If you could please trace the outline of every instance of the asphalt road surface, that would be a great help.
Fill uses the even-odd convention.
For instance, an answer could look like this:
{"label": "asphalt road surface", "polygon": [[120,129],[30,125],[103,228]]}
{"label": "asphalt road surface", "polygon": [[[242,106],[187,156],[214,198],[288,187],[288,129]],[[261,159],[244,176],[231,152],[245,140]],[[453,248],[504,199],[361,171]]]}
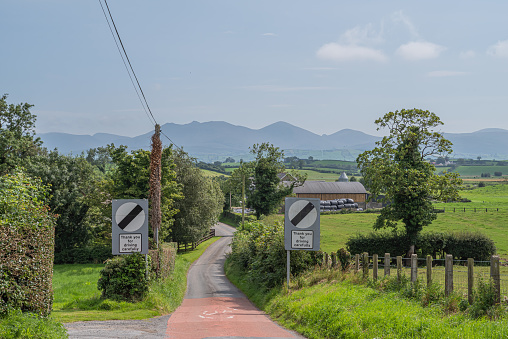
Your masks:
{"label": "asphalt road surface", "polygon": [[272,322],[266,314],[255,307],[225,276],[223,268],[226,252],[230,250],[229,246],[235,229],[227,225],[219,223],[216,227],[216,235],[222,237],[210,246],[198,260],[189,268],[188,277],[187,292],[181,306],[171,315],[145,320],[119,321],[101,321],[81,322],[65,324],[70,338],[88,339],[97,338],[136,338],[157,339],[161,338],[176,339],[260,339],[305,338],[298,334],[287,330]]}

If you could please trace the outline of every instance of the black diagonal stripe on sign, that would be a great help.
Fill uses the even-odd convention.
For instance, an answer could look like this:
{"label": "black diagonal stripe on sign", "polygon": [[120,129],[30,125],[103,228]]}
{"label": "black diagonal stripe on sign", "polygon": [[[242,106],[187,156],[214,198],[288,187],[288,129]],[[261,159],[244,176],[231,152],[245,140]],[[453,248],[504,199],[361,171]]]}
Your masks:
{"label": "black diagonal stripe on sign", "polygon": [[118,226],[123,230],[128,226],[130,222],[136,218],[143,210],[143,209],[140,205],[136,205],[125,217],[119,224],[118,222]]}
{"label": "black diagonal stripe on sign", "polygon": [[313,203],[309,202],[291,221],[291,223],[295,226],[297,226],[314,208],[314,207]]}

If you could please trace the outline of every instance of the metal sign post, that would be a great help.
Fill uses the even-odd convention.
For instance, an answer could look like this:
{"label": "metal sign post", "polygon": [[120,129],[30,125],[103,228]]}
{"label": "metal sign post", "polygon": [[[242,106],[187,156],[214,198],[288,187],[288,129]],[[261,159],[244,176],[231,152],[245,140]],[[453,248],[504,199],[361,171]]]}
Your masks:
{"label": "metal sign post", "polygon": [[287,282],[289,290],[290,272],[290,250],[301,250],[318,251],[320,248],[320,200],[316,198],[285,198],[285,211],[284,234],[285,248],[287,252]]}

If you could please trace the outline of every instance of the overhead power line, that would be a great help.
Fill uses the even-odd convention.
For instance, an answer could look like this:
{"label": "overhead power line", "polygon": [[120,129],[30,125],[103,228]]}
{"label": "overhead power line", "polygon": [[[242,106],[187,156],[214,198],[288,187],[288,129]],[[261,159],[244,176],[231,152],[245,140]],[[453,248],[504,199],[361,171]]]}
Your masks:
{"label": "overhead power line", "polygon": [[[107,10],[107,15],[101,0],[99,0],[101,7],[109,28],[121,57],[127,72],[145,113],[151,122],[154,126],[158,124],[153,114],[152,113],[139,81],[133,68],[120,36],[108,5],[107,0],[103,0]],[[165,136],[170,142],[178,148],[182,148],[177,145],[165,134],[161,130],[161,134]],[[134,77],[136,84],[134,82],[133,77]]]}

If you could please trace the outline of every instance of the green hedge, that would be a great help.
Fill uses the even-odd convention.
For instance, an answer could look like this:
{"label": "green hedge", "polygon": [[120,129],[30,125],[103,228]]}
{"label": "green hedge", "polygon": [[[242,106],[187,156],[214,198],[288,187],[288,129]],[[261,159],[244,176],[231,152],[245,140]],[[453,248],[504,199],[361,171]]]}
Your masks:
{"label": "green hedge", "polygon": [[51,312],[53,299],[52,280],[54,253],[55,216],[50,213],[46,203],[48,189],[38,180],[31,179],[21,172],[10,175],[6,175],[0,178],[0,314],[6,314],[12,310],[18,310],[31,312],[46,316]]}
{"label": "green hedge", "polygon": [[100,263],[104,263],[108,259],[113,257],[112,253],[112,249],[111,245],[107,246],[102,246],[99,245],[95,246],[90,246],[81,248],[77,248],[67,249],[55,254],[54,263],[57,264],[86,264],[91,263],[95,264]]}
{"label": "green hedge", "polygon": [[[222,215],[223,218],[230,220],[233,224],[237,225],[237,226],[241,224],[242,220],[242,216],[241,214],[237,214],[230,211],[224,211]],[[253,222],[257,220],[256,216],[254,215],[249,215],[245,214],[245,222]]]}
{"label": "green hedge", "polygon": [[[462,232],[460,233],[428,233],[420,234],[416,242],[416,252],[420,258],[430,255],[434,258],[439,257],[443,257],[447,254],[452,254],[455,259],[464,260],[471,258],[477,261],[488,261],[492,255],[496,254],[496,249],[493,240],[484,235],[479,233]],[[405,256],[410,244],[408,238],[403,234],[396,234],[392,232],[373,232],[365,235],[359,234],[347,239],[346,245],[349,252],[356,254],[366,252],[373,254],[383,255],[389,252],[392,257],[397,256]]]}
{"label": "green hedge", "polygon": [[159,249],[148,251],[151,258],[151,272],[155,279],[164,279],[168,277],[174,269],[177,252],[178,243],[164,243],[159,246]]}

